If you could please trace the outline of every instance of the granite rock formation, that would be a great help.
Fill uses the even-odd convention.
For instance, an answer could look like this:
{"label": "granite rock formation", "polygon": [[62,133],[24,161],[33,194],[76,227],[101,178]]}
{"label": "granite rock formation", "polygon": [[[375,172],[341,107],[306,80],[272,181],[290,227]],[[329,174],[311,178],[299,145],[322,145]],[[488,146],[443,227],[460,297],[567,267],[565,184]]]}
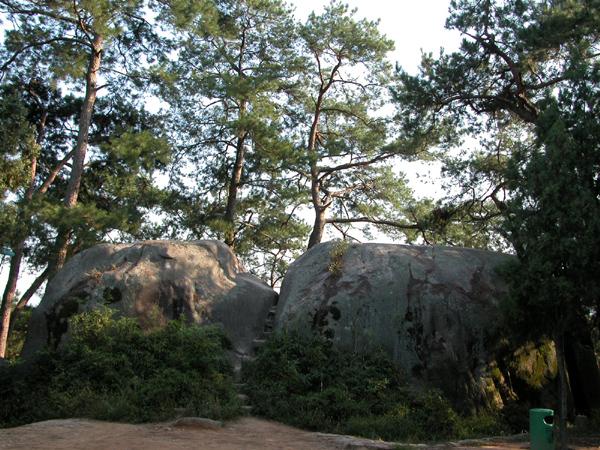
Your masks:
{"label": "granite rock formation", "polygon": [[137,318],[143,327],[155,327],[182,316],[190,323],[203,324],[220,324],[233,344],[234,352],[242,356],[253,352],[253,341],[262,334],[265,319],[278,294],[256,277],[245,272],[235,256],[225,244],[215,241],[199,241],[147,241],[130,244],[100,244],[75,255],[50,282],[44,298],[33,313],[23,354],[26,358],[45,346],[56,348],[68,334],[68,318],[74,314],[105,305],[116,309],[122,315]]}
{"label": "granite rock formation", "polygon": [[[514,350],[505,347],[500,321],[499,302],[508,289],[495,269],[512,257],[504,254],[472,249],[381,244],[351,244],[335,241],[317,245],[292,264],[283,282],[276,319],[276,329],[323,335],[340,348],[355,351],[365,351],[381,346],[393,359],[415,388],[439,388],[459,409],[470,410],[490,406],[501,406],[519,395],[508,380],[510,373],[527,378],[531,371],[511,365],[517,355],[527,363],[531,360],[542,362],[535,366],[537,381],[543,385],[548,384],[556,375],[555,351],[552,345]],[[509,354],[509,362],[499,356]]]}

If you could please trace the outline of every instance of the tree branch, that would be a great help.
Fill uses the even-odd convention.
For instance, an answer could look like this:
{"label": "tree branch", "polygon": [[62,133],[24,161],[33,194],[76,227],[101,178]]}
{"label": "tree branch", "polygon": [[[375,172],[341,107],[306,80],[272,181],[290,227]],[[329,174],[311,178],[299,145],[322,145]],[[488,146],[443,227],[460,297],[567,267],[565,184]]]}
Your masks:
{"label": "tree branch", "polygon": [[0,0],[0,4],[5,6],[10,9],[7,11],[11,14],[20,14],[30,16],[40,15],[79,26],[78,20],[67,16],[60,15],[44,9],[35,8],[27,9],[22,8],[16,5],[12,1],[8,0]]}
{"label": "tree branch", "polygon": [[26,307],[28,303],[31,298],[38,290],[41,286],[46,280],[49,274],[49,269],[47,266],[44,271],[36,278],[18,302],[15,308],[16,310],[20,310]]}
{"label": "tree branch", "polygon": [[86,46],[91,48],[91,45],[87,42],[74,38],[57,37],[42,41],[36,42],[26,45],[19,49],[15,51],[9,59],[4,63],[0,67],[0,71],[3,71],[14,62],[15,62],[19,55],[28,50],[35,47],[39,47],[50,44],[54,42],[62,41],[75,43]]}
{"label": "tree branch", "polygon": [[367,217],[343,218],[334,218],[336,217],[326,219],[326,223],[334,224],[347,223],[370,223],[378,225],[384,225],[389,226],[400,229],[415,230],[421,230],[421,227],[417,224],[412,224],[408,223],[389,220],[378,219]]}
{"label": "tree branch", "polygon": [[73,149],[60,161],[58,163],[53,169],[38,191],[38,194],[45,194],[51,185],[54,181],[60,171],[74,155],[75,149]]}
{"label": "tree branch", "polygon": [[370,165],[387,159],[396,156],[396,153],[383,153],[371,159],[348,163],[337,165],[339,166],[327,167],[320,167],[319,172],[323,174],[319,179],[322,179],[334,172],[347,169],[358,167],[362,167]]}

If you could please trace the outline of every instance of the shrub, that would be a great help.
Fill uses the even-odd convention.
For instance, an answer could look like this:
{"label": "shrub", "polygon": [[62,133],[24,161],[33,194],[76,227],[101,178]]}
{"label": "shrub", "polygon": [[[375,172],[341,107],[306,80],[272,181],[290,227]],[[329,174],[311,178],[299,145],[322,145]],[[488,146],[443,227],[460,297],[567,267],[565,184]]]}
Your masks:
{"label": "shrub", "polygon": [[255,361],[245,366],[244,373],[248,388],[248,393],[258,414],[293,425],[315,430],[359,435],[390,440],[436,440],[460,436],[462,420],[438,391],[417,392],[408,388],[390,359],[382,352],[359,354],[335,350],[328,341],[315,337],[308,338],[295,335],[282,334],[274,337],[261,348]]}
{"label": "shrub", "polygon": [[374,415],[363,417],[352,417],[344,429],[348,433],[361,435],[375,439],[414,441],[433,441],[455,437],[459,435],[459,418],[439,392],[432,390],[421,393],[406,391],[406,398],[394,408],[381,415]]}
{"label": "shrub", "polygon": [[506,418],[504,413],[489,411],[466,417],[460,418],[459,425],[459,437],[462,439],[466,439],[487,436],[497,436],[509,434],[514,431],[510,426]]}
{"label": "shrub", "polygon": [[113,319],[113,311],[107,308],[74,316],[71,320],[71,339],[57,352],[40,354],[36,360],[15,365],[0,372],[0,425],[6,426],[59,417],[84,417],[135,422],[163,420],[173,417],[181,408],[188,414],[221,419],[233,417],[239,413],[240,407],[233,384],[232,371],[225,354],[229,342],[218,328],[187,325],[181,321],[170,322],[165,328],[144,333],[135,320],[126,318]]}
{"label": "shrub", "polygon": [[16,361],[22,350],[26,335],[28,325],[32,310],[29,306],[22,309],[13,311],[10,333],[8,338],[6,355],[6,359],[12,362]]}

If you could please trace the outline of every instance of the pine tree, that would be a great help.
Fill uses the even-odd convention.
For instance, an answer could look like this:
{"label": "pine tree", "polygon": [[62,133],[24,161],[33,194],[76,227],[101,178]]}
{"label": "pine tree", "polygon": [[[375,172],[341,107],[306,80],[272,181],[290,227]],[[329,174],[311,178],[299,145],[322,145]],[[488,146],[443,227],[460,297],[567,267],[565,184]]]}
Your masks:
{"label": "pine tree", "polygon": [[442,131],[447,145],[464,144],[466,136],[472,141],[472,157],[467,162],[464,149],[457,158],[443,158],[446,172],[458,187],[458,194],[446,200],[442,208],[451,213],[445,224],[469,223],[469,228],[481,233],[481,244],[503,249],[507,244],[499,240],[498,228],[509,194],[504,173],[513,148],[531,146],[535,137],[533,132],[546,94],[560,87],[565,81],[578,76],[581,67],[589,63],[596,53],[598,15],[599,5],[597,0],[574,2],[546,2],[535,0],[480,1],[468,0],[451,1],[450,14],[446,23],[447,28],[459,31],[463,37],[460,50],[452,53],[441,52],[439,56],[424,54],[419,75],[412,76],[398,68],[394,93],[404,124],[422,130],[436,128]]}
{"label": "pine tree", "polygon": [[[0,2],[1,12],[10,19],[11,25],[6,32],[0,68],[5,79],[10,76],[18,79],[19,84],[28,88],[28,95],[34,100],[37,110],[29,120],[30,124],[26,129],[33,129],[37,147],[43,144],[55,146],[48,154],[56,160],[49,164],[40,164],[37,153],[32,153],[29,161],[26,185],[22,188],[16,208],[20,211],[17,217],[24,219],[15,241],[16,255],[12,260],[9,278],[3,297],[0,349],[3,355],[20,268],[27,240],[32,232],[31,213],[28,209],[38,208],[38,218],[46,216],[47,221],[37,228],[47,230],[47,224],[55,225],[56,238],[49,237],[41,242],[56,241],[53,250],[46,254],[46,268],[21,300],[23,305],[47,277],[51,276],[62,266],[69,251],[73,249],[74,226],[81,217],[90,217],[90,211],[81,211],[76,208],[80,194],[92,123],[92,116],[99,89],[110,85],[114,78],[109,70],[101,74],[102,67],[124,70],[130,61],[123,59],[140,53],[142,39],[153,38],[148,22],[142,17],[144,1],[97,2],[84,1],[76,2],[65,1],[43,2],[6,0]],[[77,133],[72,142],[65,143],[64,138],[48,135],[49,98],[43,98],[50,85],[63,85],[75,90],[80,89],[83,83],[85,93],[75,120],[69,116],[77,126]],[[59,208],[46,202],[60,192],[63,207]],[[61,185],[62,178],[58,175],[70,166],[70,172],[65,184]],[[57,185],[57,189],[49,193],[52,185]],[[43,85],[40,91],[34,85]],[[58,117],[55,110],[51,117]]]}
{"label": "pine tree", "polygon": [[[566,448],[567,376],[565,345],[567,336],[574,336],[599,325],[600,297],[600,186],[598,182],[598,169],[600,165],[600,122],[588,112],[600,107],[600,92],[597,88],[600,73],[596,67],[596,75],[588,82],[575,83],[572,89],[563,89],[560,101],[550,98],[538,120],[536,145],[529,154],[518,154],[512,158],[508,177],[512,193],[503,227],[517,251],[518,263],[512,268],[510,277],[514,315],[513,320],[532,335],[536,333],[546,335],[555,341],[561,389],[560,416],[560,439],[562,448]],[[591,386],[600,384],[600,380],[587,379]]]}
{"label": "pine tree", "polygon": [[295,156],[287,136],[286,109],[290,91],[296,83],[299,61],[294,44],[296,26],[287,7],[279,0],[252,0],[242,1],[219,0],[205,5],[196,16],[172,19],[177,41],[176,60],[156,70],[163,77],[162,96],[171,106],[173,126],[180,154],[173,171],[174,197],[181,199],[172,205],[172,215],[181,217],[173,228],[190,230],[191,236],[220,238],[257,271],[263,265],[273,283],[278,280],[281,263],[298,249],[297,240],[305,231],[293,205],[298,201],[297,180],[285,173],[284,162]]}
{"label": "pine tree", "polygon": [[391,69],[385,55],[393,48],[393,43],[380,33],[375,22],[367,20],[357,20],[347,6],[335,1],[327,6],[321,15],[311,14],[301,29],[303,52],[307,57],[306,69],[302,74],[303,79],[302,94],[297,96],[297,147],[302,156],[292,169],[304,177],[310,187],[310,200],[315,216],[308,244],[309,248],[321,242],[327,224],[331,225],[346,235],[345,224],[368,223],[395,229],[415,230],[419,227],[401,214],[413,197],[401,174],[396,173],[386,164],[399,155],[414,156],[424,149],[425,135],[398,138],[396,142],[390,143],[388,119],[380,113],[386,98],[384,87]]}

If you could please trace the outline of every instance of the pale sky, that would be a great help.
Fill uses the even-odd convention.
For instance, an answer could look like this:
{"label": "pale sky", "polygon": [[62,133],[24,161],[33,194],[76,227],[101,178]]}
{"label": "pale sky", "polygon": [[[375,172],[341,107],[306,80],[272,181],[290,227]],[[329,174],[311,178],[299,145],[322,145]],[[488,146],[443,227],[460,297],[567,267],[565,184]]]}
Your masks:
{"label": "pale sky", "polygon": [[[396,50],[389,56],[392,62],[398,62],[407,72],[415,74],[421,58],[421,50],[437,54],[441,46],[448,50],[457,50],[461,39],[457,32],[446,30],[444,26],[448,11],[450,0],[345,0],[344,3],[357,10],[357,16],[373,20],[380,19],[379,29],[390,39],[396,42]],[[320,0],[288,0],[296,9],[296,17],[302,21],[313,11],[319,13],[328,2]]]}

